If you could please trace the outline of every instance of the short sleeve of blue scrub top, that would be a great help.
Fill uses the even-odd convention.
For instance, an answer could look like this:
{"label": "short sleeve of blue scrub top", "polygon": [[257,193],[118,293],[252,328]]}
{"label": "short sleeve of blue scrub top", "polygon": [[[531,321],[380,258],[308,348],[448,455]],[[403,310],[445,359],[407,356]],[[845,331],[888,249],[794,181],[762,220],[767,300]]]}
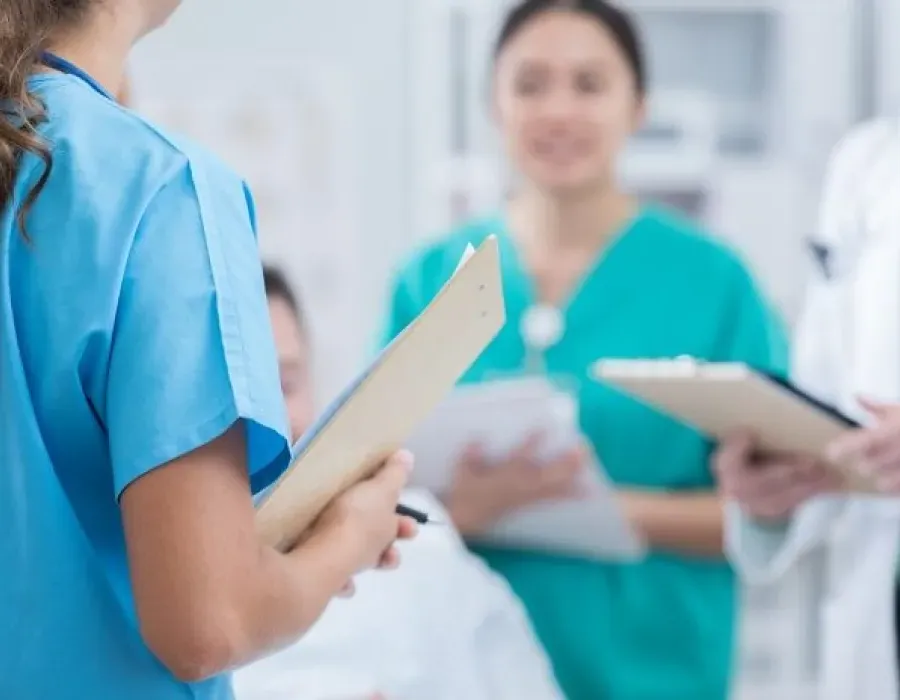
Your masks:
{"label": "short sleeve of blue scrub top", "polygon": [[[283,471],[289,459],[287,425],[256,240],[252,201],[243,182],[210,155],[188,143],[179,143],[70,76],[47,74],[32,79],[31,86],[46,104],[49,117],[40,134],[53,146],[53,167],[43,191],[28,214],[25,240],[10,207],[0,217],[0,556],[4,570],[0,585],[0,696],[22,700],[69,698],[149,700],[231,700],[230,679],[222,677],[195,684],[180,683],[149,653],[138,632],[118,500],[123,491],[148,472],[215,439],[239,420],[246,425],[248,474],[253,491],[266,487]],[[41,173],[39,162],[26,156],[16,183],[14,205],[21,204]]]}
{"label": "short sleeve of blue scrub top", "polygon": [[107,366],[105,402],[98,402],[100,417],[107,425],[117,495],[139,476],[214,439],[238,419],[244,419],[248,428],[248,462],[254,487],[265,486],[268,469],[285,450],[283,401],[281,394],[248,198],[240,184],[186,165],[156,195],[141,220],[126,266],[118,301],[117,320]]}

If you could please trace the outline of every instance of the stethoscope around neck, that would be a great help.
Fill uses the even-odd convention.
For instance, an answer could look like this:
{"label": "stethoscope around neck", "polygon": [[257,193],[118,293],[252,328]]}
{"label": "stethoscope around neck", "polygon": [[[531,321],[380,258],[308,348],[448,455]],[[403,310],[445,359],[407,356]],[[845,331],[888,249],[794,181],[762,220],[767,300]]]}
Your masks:
{"label": "stethoscope around neck", "polygon": [[565,319],[561,310],[552,304],[544,303],[535,303],[527,308],[523,314],[520,323],[520,331],[525,348],[525,356],[524,369],[526,374],[546,374],[547,370],[546,355],[547,351],[560,342],[565,332]]}

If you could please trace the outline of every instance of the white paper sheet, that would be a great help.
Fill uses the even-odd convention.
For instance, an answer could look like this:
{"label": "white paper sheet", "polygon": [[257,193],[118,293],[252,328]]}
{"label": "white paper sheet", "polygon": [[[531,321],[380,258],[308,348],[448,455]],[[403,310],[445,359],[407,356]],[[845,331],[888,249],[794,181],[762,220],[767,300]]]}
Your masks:
{"label": "white paper sheet", "polygon": [[[541,456],[548,461],[565,450],[584,443],[577,422],[577,406],[572,395],[558,391],[547,379],[527,378],[462,387],[441,404],[416,432],[407,445],[416,456],[416,468],[411,479],[415,485],[439,494],[448,490],[455,466],[464,449],[472,443],[479,443],[489,459],[501,459],[533,434],[542,434]],[[542,503],[524,508],[506,517],[481,539],[484,543],[516,548],[530,549],[603,560],[633,560],[644,556],[645,545],[626,519],[615,492],[599,462],[595,461],[584,473],[584,496],[577,499]]]}
{"label": "white paper sheet", "polygon": [[466,261],[472,257],[476,251],[475,247],[469,242],[466,247],[454,273],[458,272],[466,262]]}

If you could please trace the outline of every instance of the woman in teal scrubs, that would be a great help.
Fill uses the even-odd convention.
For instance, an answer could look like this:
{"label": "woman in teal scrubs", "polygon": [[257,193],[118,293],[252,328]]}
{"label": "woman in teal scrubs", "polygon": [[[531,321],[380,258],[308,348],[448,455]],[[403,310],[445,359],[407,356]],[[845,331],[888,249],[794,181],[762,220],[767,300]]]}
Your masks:
{"label": "woman in teal scrubs", "polygon": [[[616,186],[615,160],[642,117],[645,85],[644,61],[629,17],[599,1],[560,2],[529,0],[511,10],[496,46],[493,105],[509,153],[525,181],[502,214],[467,224],[417,254],[395,278],[387,337],[394,337],[425,306],[454,269],[465,247],[495,233],[499,239],[509,322],[465,378],[469,383],[538,369],[578,385],[582,431],[619,489],[631,521],[648,539],[652,553],[638,564],[600,563],[530,552],[480,548],[483,557],[507,578],[526,605],[570,700],[723,700],[728,694],[735,646],[736,584],[722,553],[722,510],[710,467],[711,445],[692,431],[588,377],[590,365],[600,357],[670,357],[685,354],[709,360],[737,360],[778,372],[785,367],[786,336],[744,264],[734,253],[673,212],[640,204]],[[454,486],[446,495],[449,511],[464,534],[478,534],[511,508],[573,490],[584,461],[573,455],[532,470],[534,444],[486,470],[474,451],[460,463]]]}
{"label": "woman in teal scrubs", "polygon": [[4,0],[0,5],[0,559],[0,698],[7,700],[228,700],[232,695],[228,671],[300,636],[360,568],[394,562],[393,540],[412,531],[394,512],[409,461],[398,455],[376,477],[339,497],[300,546],[285,555],[262,545],[256,534],[252,494],[280,475],[289,459],[285,414],[255,237],[251,197],[241,180],[203,150],[171,138],[114,102],[131,45],[172,13],[178,0]]}

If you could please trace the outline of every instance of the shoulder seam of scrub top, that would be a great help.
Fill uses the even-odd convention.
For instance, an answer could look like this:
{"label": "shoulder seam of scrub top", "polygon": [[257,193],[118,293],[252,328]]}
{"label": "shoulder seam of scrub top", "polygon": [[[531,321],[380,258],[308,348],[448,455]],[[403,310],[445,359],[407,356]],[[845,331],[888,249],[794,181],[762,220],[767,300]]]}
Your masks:
{"label": "shoulder seam of scrub top", "polygon": [[[198,199],[199,211],[206,234],[206,244],[210,255],[218,259],[211,264],[211,273],[215,278],[219,270],[225,279],[216,279],[214,283],[218,291],[220,282],[226,289],[228,294],[217,294],[217,304],[223,317],[220,320],[220,326],[230,320],[238,327],[228,329],[240,347],[240,359],[239,376],[229,373],[231,381],[237,379],[244,385],[236,392],[236,396],[245,397],[252,406],[257,403],[254,388],[247,380],[249,375],[243,368],[247,362],[247,353],[240,315],[234,311],[233,286],[232,281],[233,271],[229,262],[229,258],[222,250],[224,243],[221,239],[221,230],[212,207],[204,201],[209,185],[202,170],[194,166],[193,160],[189,158],[189,168],[192,176],[195,180],[195,189]],[[255,235],[252,226],[249,207],[245,207],[248,218],[248,233]],[[220,332],[225,333],[227,328],[220,328]],[[242,412],[239,405],[237,411]],[[246,199],[242,190],[241,195]]]}
{"label": "shoulder seam of scrub top", "polygon": [[[207,201],[208,192],[219,185],[212,185],[206,175],[207,167],[197,167],[208,161],[219,171],[227,176],[234,183],[227,183],[241,186],[240,196],[245,205],[248,232],[255,240],[257,236],[250,205],[252,194],[248,193],[245,180],[225,163],[201,145],[191,142],[191,149],[183,148],[155,123],[105,98],[76,79],[63,75],[47,75],[65,82],[62,86],[71,86],[79,90],[91,92],[95,97],[113,105],[124,118],[134,120],[135,124],[143,127],[151,134],[172,149],[172,156],[180,156],[185,159],[178,167],[186,167],[193,183],[200,218],[204,229],[206,246],[211,258],[210,270],[215,278],[216,289],[225,290],[226,294],[217,294],[217,305],[221,315],[220,326],[238,318],[238,328],[229,333],[240,345],[240,357],[225,358],[228,365],[236,358],[240,363],[238,369],[242,385],[236,395],[245,398],[252,406],[257,404],[257,393],[247,380],[248,373],[242,369],[247,362],[247,356],[239,314],[235,313],[231,279],[233,272],[222,249],[223,244],[221,228],[214,209]],[[228,330],[222,326],[219,330],[224,334]],[[238,413],[244,408],[237,405]],[[236,377],[230,374],[232,382]]]}

